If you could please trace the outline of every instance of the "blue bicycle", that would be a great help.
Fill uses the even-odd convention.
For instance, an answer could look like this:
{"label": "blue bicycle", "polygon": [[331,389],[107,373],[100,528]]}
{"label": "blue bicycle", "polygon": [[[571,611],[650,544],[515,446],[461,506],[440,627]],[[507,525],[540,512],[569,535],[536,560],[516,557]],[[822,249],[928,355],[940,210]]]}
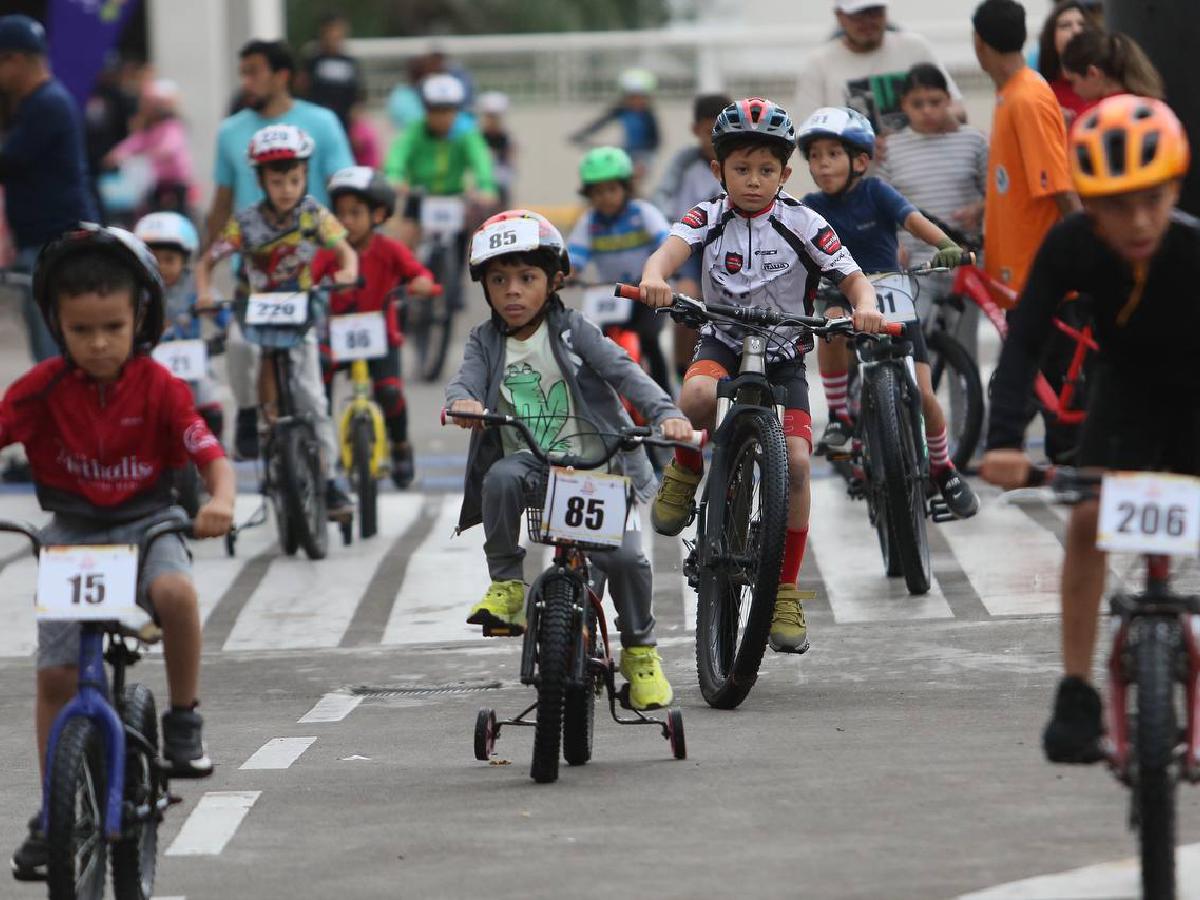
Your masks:
{"label": "blue bicycle", "polygon": [[[78,693],[57,716],[49,736],[41,812],[41,827],[48,845],[47,877],[50,900],[103,900],[110,852],[113,890],[116,900],[150,900],[155,880],[159,823],[166,808],[180,800],[169,793],[167,772],[160,762],[158,726],[154,695],[144,684],[126,684],[126,669],[140,659],[145,645],[157,642],[162,634],[152,623],[137,629],[114,620],[82,621]],[[69,579],[73,603],[98,606],[105,602],[107,583],[102,573],[95,571]],[[136,586],[140,579],[142,562],[155,541],[170,534],[192,535],[192,521],[173,518],[150,526],[138,546]],[[0,531],[25,535],[31,542],[35,556],[42,557],[43,546],[36,530],[23,524],[0,520]],[[105,663],[113,668],[110,690]]]}

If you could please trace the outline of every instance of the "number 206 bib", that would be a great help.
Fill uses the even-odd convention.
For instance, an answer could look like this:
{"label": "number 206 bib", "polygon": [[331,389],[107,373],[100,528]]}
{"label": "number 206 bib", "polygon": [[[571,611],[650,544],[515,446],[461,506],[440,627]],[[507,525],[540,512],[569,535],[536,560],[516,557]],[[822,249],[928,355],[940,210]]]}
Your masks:
{"label": "number 206 bib", "polygon": [[1200,553],[1200,478],[1156,473],[1126,473],[1107,473],[1103,478],[1097,546],[1108,551],[1197,557]]}

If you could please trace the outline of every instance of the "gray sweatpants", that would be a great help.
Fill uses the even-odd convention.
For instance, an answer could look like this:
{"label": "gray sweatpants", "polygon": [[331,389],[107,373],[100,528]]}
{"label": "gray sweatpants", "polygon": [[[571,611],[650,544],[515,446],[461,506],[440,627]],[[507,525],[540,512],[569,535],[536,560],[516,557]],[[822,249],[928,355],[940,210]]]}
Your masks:
{"label": "gray sweatpants", "polygon": [[[482,505],[485,536],[484,548],[490,575],[493,580],[523,580],[523,562],[526,552],[519,543],[521,533],[527,478],[530,482],[543,465],[527,451],[506,456],[494,464],[485,475],[482,486]],[[651,565],[642,552],[640,523],[636,510],[630,510],[622,545],[618,550],[589,554],[590,565],[605,576],[618,616],[616,623],[624,647],[655,645],[652,605],[653,590]]]}

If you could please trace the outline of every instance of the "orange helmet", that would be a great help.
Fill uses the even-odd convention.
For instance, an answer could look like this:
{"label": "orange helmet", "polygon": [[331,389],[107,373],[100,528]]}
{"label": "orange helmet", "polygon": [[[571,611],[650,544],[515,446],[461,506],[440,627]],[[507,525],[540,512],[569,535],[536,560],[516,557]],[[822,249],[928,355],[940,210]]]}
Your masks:
{"label": "orange helmet", "polygon": [[1077,192],[1084,197],[1103,196],[1145,189],[1182,177],[1187,173],[1190,157],[1187,136],[1178,118],[1163,101],[1127,94],[1106,97],[1093,109],[1080,116],[1072,127],[1069,144],[1072,173]]}

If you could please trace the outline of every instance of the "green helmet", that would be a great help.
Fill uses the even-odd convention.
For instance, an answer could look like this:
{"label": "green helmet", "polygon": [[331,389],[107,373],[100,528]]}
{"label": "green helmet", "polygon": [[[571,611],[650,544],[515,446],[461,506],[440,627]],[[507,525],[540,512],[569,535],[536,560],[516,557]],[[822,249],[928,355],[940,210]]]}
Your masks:
{"label": "green helmet", "polygon": [[580,165],[580,176],[585,188],[591,185],[608,181],[626,181],[632,179],[634,174],[634,165],[628,154],[622,149],[615,147],[600,147],[590,150],[583,158]]}

